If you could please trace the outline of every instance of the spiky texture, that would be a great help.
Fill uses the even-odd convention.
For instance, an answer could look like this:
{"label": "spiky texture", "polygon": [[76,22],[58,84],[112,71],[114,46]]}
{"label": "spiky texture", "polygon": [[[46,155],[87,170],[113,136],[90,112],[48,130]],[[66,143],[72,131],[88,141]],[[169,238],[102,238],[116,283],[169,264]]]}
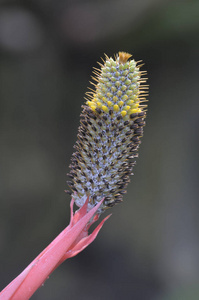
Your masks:
{"label": "spiky texture", "polygon": [[140,72],[140,66],[133,60],[127,61],[132,55],[120,51],[115,60],[106,56],[106,60],[99,70],[94,70],[96,82],[94,90],[86,94],[89,98],[83,108],[81,116],[77,142],[74,147],[76,151],[72,156],[69,176],[71,180],[67,182],[72,192],[71,192],[77,206],[81,207],[85,203],[88,194],[90,197],[89,207],[91,208],[99,202],[104,197],[105,199],[98,212],[101,212],[117,203],[121,202],[127,186],[130,180],[128,175],[131,175],[134,164],[134,158],[138,156],[137,152],[143,132],[146,114],[145,109],[146,107],[145,100],[147,85],[143,85],[147,80],[140,77],[147,72]]}

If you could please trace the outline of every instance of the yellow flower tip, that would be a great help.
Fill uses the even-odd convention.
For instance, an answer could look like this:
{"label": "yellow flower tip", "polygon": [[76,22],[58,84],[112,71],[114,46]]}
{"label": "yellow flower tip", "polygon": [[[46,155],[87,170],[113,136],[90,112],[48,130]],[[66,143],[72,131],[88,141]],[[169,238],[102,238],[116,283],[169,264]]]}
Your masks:
{"label": "yellow flower tip", "polygon": [[135,108],[131,110],[130,113],[131,114],[141,112],[141,109],[137,108]]}
{"label": "yellow flower tip", "polygon": [[94,111],[95,111],[96,107],[97,106],[91,105],[90,104],[90,108]]}
{"label": "yellow flower tip", "polygon": [[117,92],[117,96],[120,97],[121,97],[123,93],[121,92],[123,91],[119,90]]}
{"label": "yellow flower tip", "polygon": [[118,98],[119,97],[115,96],[114,95],[113,100],[115,103],[118,102]]}
{"label": "yellow flower tip", "polygon": [[124,107],[124,108],[127,112],[131,107],[127,105],[127,106]]}
{"label": "yellow flower tip", "polygon": [[118,105],[114,105],[113,108],[114,111],[118,112],[119,110],[119,106]]}
{"label": "yellow flower tip", "polygon": [[122,64],[126,63],[129,58],[133,56],[132,55],[128,53],[124,52],[119,52],[119,63],[123,63]]}
{"label": "yellow flower tip", "polygon": [[93,102],[88,100],[86,103],[86,104],[90,106],[91,104],[92,106]]}
{"label": "yellow flower tip", "polygon": [[122,118],[123,117],[125,117],[127,113],[127,112],[123,110],[124,111],[121,111]]}
{"label": "yellow flower tip", "polygon": [[126,96],[125,94],[122,98],[123,101],[126,101],[128,98],[127,94]]}
{"label": "yellow flower tip", "polygon": [[135,104],[136,103],[132,100],[128,100],[126,103],[131,106]]}
{"label": "yellow flower tip", "polygon": [[95,86],[95,91],[89,93],[88,98],[86,104],[93,110],[91,111],[97,112],[99,108],[105,113],[115,114],[119,113],[123,118],[123,120],[127,120],[130,114],[142,112],[144,107],[139,104],[145,101],[142,94],[142,99],[138,96],[145,91],[146,85],[141,84],[145,81],[141,80],[142,73],[139,73],[139,67],[141,66],[136,67],[136,63],[133,59],[128,61],[128,59],[132,56],[128,53],[124,52],[119,52],[115,59],[109,57],[105,55],[106,61],[103,61],[104,64],[100,64],[102,70],[96,74],[98,82]]}
{"label": "yellow flower tip", "polygon": [[103,107],[101,107],[104,112],[108,113],[109,110],[107,106],[103,105],[101,106]]}
{"label": "yellow flower tip", "polygon": [[112,98],[113,96],[113,94],[109,92],[107,92],[107,97]]}
{"label": "yellow flower tip", "polygon": [[115,86],[111,86],[111,90],[113,93],[117,91],[117,88]]}

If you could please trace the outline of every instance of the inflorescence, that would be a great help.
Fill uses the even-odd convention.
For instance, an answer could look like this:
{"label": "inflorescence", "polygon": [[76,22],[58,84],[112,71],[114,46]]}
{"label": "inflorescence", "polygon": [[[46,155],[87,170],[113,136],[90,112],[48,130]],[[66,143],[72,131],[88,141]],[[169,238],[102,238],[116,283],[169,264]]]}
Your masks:
{"label": "inflorescence", "polygon": [[80,207],[85,203],[87,196],[89,196],[89,208],[93,207],[104,197],[104,201],[99,210],[99,213],[110,207],[122,201],[128,184],[130,180],[128,176],[132,175],[132,170],[135,163],[134,159],[138,156],[137,152],[143,132],[143,128],[145,124],[146,110],[146,91],[149,87],[145,85],[146,79],[141,77],[147,73],[140,70],[141,65],[133,59],[129,61],[130,54],[120,51],[115,60],[106,56],[106,60],[103,64],[99,63],[101,69],[95,69],[93,78],[96,82],[95,89],[86,93],[87,99],[86,104],[82,106],[83,110],[80,116],[80,125],[78,130],[77,141],[74,147],[76,151],[72,155],[69,176],[71,180],[67,182],[71,190],[70,193],[75,200],[76,205]]}

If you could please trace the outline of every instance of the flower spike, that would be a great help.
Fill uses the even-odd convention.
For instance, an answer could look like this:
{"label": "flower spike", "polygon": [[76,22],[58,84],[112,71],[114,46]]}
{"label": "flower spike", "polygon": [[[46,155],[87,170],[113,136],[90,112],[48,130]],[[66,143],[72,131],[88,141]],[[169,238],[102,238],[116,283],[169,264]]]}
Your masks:
{"label": "flower spike", "polygon": [[115,59],[105,56],[104,64],[100,63],[101,69],[94,69],[95,76],[92,78],[98,83],[94,83],[95,89],[86,93],[87,99],[86,104],[82,106],[83,110],[80,116],[80,124],[78,132],[77,141],[74,147],[76,151],[72,156],[69,175],[70,179],[67,183],[71,190],[72,196],[75,200],[76,205],[80,207],[85,203],[88,194],[90,195],[89,199],[88,208],[90,209],[104,197],[104,203],[99,207],[98,214],[102,212],[109,207],[121,202],[126,191],[135,162],[134,160],[138,155],[137,153],[145,124],[146,110],[146,91],[149,87],[144,84],[147,78],[142,78],[143,71],[140,71],[140,65],[133,60],[129,60],[132,55],[125,52],[119,52]]}

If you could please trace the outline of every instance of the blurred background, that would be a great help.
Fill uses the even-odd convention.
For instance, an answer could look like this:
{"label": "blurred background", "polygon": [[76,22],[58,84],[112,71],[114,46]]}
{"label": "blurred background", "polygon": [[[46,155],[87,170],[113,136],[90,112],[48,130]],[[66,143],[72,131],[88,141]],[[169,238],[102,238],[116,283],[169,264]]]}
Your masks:
{"label": "blurred background", "polygon": [[148,118],[134,173],[123,203],[107,211],[113,213],[112,217],[107,221],[95,242],[79,255],[61,265],[31,299],[37,300],[46,299],[87,299],[186,300],[199,300],[199,186],[198,182],[199,168],[199,142],[198,138],[199,124],[198,76],[199,64],[199,0],[175,0],[98,0],[94,1],[68,0],[5,0],[1,0],[0,5],[0,264],[0,289],[6,285],[23,270],[40,251],[68,224],[70,197],[64,193],[66,177],[76,137],[81,109],[93,67],[97,67],[97,61],[106,54],[112,56],[120,50],[132,53],[135,60],[143,60],[148,74],[150,89]]}

